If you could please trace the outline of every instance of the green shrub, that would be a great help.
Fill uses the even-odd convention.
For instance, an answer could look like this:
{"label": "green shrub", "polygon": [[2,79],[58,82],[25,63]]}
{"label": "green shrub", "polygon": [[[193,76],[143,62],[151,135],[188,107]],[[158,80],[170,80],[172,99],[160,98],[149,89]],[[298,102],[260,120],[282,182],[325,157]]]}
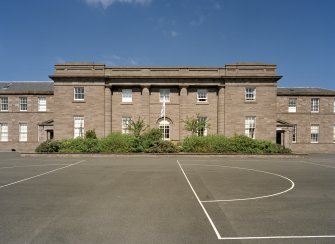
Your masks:
{"label": "green shrub", "polygon": [[88,139],[97,139],[96,133],[94,128],[93,130],[88,130],[85,134],[85,138]]}
{"label": "green shrub", "polygon": [[182,148],[184,152],[190,152],[207,153],[212,152],[214,151],[210,142],[209,136],[207,137],[190,136],[185,138],[182,144]]}
{"label": "green shrub", "polygon": [[112,133],[105,138],[100,139],[100,143],[101,151],[104,152],[112,152],[119,153],[126,152],[130,152],[131,150],[133,136],[125,134],[117,133]]}
{"label": "green shrub", "polygon": [[166,141],[160,140],[161,141],[157,141],[149,148],[145,149],[145,152],[148,153],[175,153],[179,152],[179,150],[177,146],[171,142],[170,141]]}
{"label": "green shrub", "polygon": [[162,135],[161,130],[157,128],[153,128],[143,134],[140,138],[143,149],[145,150],[151,147],[157,143],[157,142],[161,141]]}
{"label": "green shrub", "polygon": [[42,142],[35,150],[35,152],[58,152],[60,147],[60,142],[58,141],[49,140]]}
{"label": "green shrub", "polygon": [[60,150],[58,151],[65,153],[96,153],[101,152],[101,148],[100,143],[98,139],[93,139],[87,138],[87,139],[79,137],[77,137],[79,138],[62,140],[60,143]]}

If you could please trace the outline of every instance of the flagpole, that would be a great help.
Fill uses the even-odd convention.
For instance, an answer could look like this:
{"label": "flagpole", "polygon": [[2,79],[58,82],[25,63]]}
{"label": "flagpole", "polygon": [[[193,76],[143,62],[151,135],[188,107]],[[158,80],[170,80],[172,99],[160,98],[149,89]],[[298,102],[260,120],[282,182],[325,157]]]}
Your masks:
{"label": "flagpole", "polygon": [[166,118],[165,111],[165,97],[164,95],[163,104],[163,121],[164,125],[163,130],[163,140],[165,141],[166,126],[165,116]]}

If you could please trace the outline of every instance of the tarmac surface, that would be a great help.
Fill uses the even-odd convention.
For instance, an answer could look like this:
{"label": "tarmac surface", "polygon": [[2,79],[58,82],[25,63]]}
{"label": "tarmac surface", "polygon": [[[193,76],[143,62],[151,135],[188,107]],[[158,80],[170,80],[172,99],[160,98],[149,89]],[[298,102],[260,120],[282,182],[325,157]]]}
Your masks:
{"label": "tarmac surface", "polygon": [[171,156],[121,156],[95,157],[87,155],[75,156],[22,156],[16,153],[0,153],[0,243],[9,244],[34,243],[69,243],[73,244],[116,243],[262,243],[335,243],[335,154],[318,154],[295,158],[265,157]]}

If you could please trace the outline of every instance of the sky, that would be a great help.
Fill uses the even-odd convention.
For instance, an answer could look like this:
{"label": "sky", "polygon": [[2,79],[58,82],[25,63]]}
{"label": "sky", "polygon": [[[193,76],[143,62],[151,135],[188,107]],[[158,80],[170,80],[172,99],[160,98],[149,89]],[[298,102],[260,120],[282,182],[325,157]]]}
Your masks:
{"label": "sky", "polygon": [[263,62],[277,65],[277,73],[283,77],[279,82],[279,87],[318,87],[335,90],[335,78],[333,74],[335,70],[335,0],[329,0],[0,0],[0,81],[46,81],[53,72],[55,63],[72,62],[92,62],[105,64],[109,66],[211,66],[220,67],[241,62]]}

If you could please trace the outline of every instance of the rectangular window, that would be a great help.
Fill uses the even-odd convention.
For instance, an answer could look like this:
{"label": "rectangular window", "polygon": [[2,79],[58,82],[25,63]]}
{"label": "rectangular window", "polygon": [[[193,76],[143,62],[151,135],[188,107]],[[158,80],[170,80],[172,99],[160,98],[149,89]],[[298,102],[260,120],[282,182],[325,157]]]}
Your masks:
{"label": "rectangular window", "polygon": [[1,111],[8,111],[8,97],[1,97],[0,100],[0,104],[1,102],[0,107]]}
{"label": "rectangular window", "polygon": [[20,123],[19,126],[19,141],[22,142],[26,142],[28,138],[27,139],[28,132],[27,123]]}
{"label": "rectangular window", "polygon": [[319,125],[315,124],[314,124],[312,125],[311,126],[311,143],[318,143],[319,141]]}
{"label": "rectangular window", "polygon": [[82,116],[77,116],[75,117],[74,118],[74,138],[80,137],[84,137],[84,117]]}
{"label": "rectangular window", "polygon": [[207,102],[208,98],[208,90],[206,89],[198,89],[197,92],[197,101],[200,102]]}
{"label": "rectangular window", "polygon": [[162,136],[162,139],[165,140],[170,140],[170,124],[167,122],[164,123],[163,121],[161,124],[160,122],[159,128],[161,132]]}
{"label": "rectangular window", "polygon": [[288,111],[288,112],[293,113],[297,112],[296,111],[296,107],[297,99],[295,98],[289,98]]}
{"label": "rectangular window", "polygon": [[74,100],[84,100],[85,96],[84,87],[75,87],[74,90]]}
{"label": "rectangular window", "polygon": [[160,102],[163,102],[165,99],[165,102],[170,102],[170,89],[160,89]]}
{"label": "rectangular window", "polygon": [[335,143],[335,123],[333,126],[333,143]]}
{"label": "rectangular window", "polygon": [[122,117],[122,134],[129,134],[130,132],[129,128],[129,124],[131,120],[131,117]]}
{"label": "rectangular window", "polygon": [[256,117],[252,116],[249,116],[245,118],[245,135],[253,139],[255,139],[256,120]]}
{"label": "rectangular window", "polygon": [[46,97],[39,97],[38,100],[38,111],[43,112],[47,111],[47,104]]}
{"label": "rectangular window", "polygon": [[198,117],[198,124],[200,128],[198,128],[197,135],[200,136],[207,136],[207,127],[206,129],[207,123],[207,117]]}
{"label": "rectangular window", "polygon": [[319,98],[312,98],[311,101],[311,112],[319,112]]}
{"label": "rectangular window", "polygon": [[19,98],[20,104],[19,103],[20,109],[20,111],[27,111],[28,109],[27,110],[28,106],[27,97],[21,97]]}
{"label": "rectangular window", "polygon": [[256,88],[246,88],[245,91],[245,101],[255,101],[256,99]]}
{"label": "rectangular window", "polygon": [[292,136],[292,143],[297,143],[297,125],[295,124],[293,125]]}
{"label": "rectangular window", "polygon": [[122,89],[122,102],[132,102],[132,89]]}
{"label": "rectangular window", "polygon": [[0,141],[8,141],[8,124],[6,123],[0,123]]}

